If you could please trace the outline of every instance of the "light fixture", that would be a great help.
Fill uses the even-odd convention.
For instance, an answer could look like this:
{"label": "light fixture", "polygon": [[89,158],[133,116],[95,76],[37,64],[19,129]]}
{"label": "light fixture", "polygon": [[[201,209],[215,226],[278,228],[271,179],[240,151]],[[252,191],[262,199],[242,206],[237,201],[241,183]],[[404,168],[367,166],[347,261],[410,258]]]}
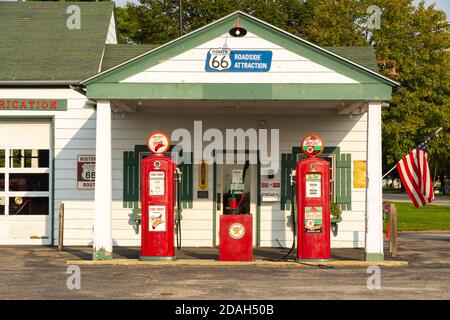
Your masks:
{"label": "light fixture", "polygon": [[386,68],[386,67],[391,66],[391,68],[387,74],[388,75],[394,78],[396,78],[400,75],[399,74],[396,67],[396,61],[391,59],[386,59],[388,60],[383,60],[377,61],[377,64]]}
{"label": "light fixture", "polygon": [[238,18],[235,26],[231,30],[230,28],[229,34],[233,37],[243,37],[247,34],[247,30],[241,27],[240,24],[240,19]]}

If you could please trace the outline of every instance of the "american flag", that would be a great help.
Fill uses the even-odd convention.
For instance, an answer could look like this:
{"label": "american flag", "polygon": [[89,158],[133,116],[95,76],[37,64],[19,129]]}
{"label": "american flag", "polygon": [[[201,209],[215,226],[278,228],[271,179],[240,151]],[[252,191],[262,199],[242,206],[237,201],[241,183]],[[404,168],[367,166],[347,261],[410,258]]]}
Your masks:
{"label": "american flag", "polygon": [[416,207],[420,207],[434,200],[434,192],[429,168],[427,160],[427,154],[426,149],[430,139],[436,134],[434,133],[407,155],[400,160],[396,165],[398,171],[403,185],[413,203]]}

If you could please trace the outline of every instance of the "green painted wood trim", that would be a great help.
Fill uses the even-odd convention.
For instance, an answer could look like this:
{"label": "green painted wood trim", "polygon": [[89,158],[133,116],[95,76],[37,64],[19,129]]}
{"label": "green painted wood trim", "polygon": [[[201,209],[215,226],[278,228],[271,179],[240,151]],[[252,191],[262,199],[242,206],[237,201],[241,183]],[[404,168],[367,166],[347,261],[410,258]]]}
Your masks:
{"label": "green painted wood trim", "polygon": [[[290,171],[292,167],[298,160],[298,155],[302,153],[300,146],[293,146],[292,149],[292,153],[283,153],[281,156],[281,193],[280,206],[281,210],[290,210],[291,193],[290,190]],[[324,154],[334,154],[336,157],[336,164],[340,159],[340,147],[334,146],[329,146],[324,149]],[[340,191],[340,185],[338,182],[340,178],[339,175],[339,171],[336,166],[336,198]]]}
{"label": "green painted wood trim", "polygon": [[382,253],[367,253],[366,251],[365,256],[365,261],[384,261],[384,254]]}
{"label": "green painted wood trim", "polygon": [[151,256],[139,256],[139,260],[144,261],[175,261],[176,259],[175,257],[167,256],[157,256],[159,257],[154,256],[150,257]]}
{"label": "green painted wood trim", "polygon": [[51,200],[52,198],[51,205],[51,246],[55,246],[55,236],[54,238],[55,230],[55,162],[56,158],[55,151],[55,117],[51,117],[51,142],[52,164],[52,181]]}
{"label": "green painted wood trim", "polygon": [[374,100],[379,101],[390,100],[392,94],[391,87],[381,84],[314,84],[310,83],[306,84],[272,84],[250,83],[241,84],[227,83],[222,83],[218,84],[214,83],[202,84],[194,83],[190,84],[138,83],[96,83],[87,87],[86,96],[91,99],[163,99],[196,100],[200,99],[211,100]]}
{"label": "green painted wood trim", "polygon": [[336,202],[340,205],[342,210],[351,210],[351,157],[351,153],[336,154]]}
{"label": "green painted wood trim", "polygon": [[[143,152],[147,153],[149,152],[146,145],[134,145],[134,151],[123,151],[123,208],[129,208],[138,209],[140,202],[139,188],[140,178],[140,166],[139,161]],[[182,192],[181,199],[183,208],[193,208],[193,164],[181,164],[179,167],[183,174],[182,186],[181,190]],[[172,146],[165,155],[170,157],[170,150],[174,147]]]}
{"label": "green painted wood trim", "polygon": [[132,220],[142,221],[140,220],[142,220],[142,216],[141,209],[139,208],[133,208],[132,211],[133,212],[129,214],[129,218]]}
{"label": "green painted wood trim", "polygon": [[[336,154],[336,155],[340,154],[340,147],[336,146],[329,146],[324,148],[324,154]],[[297,155],[301,153],[302,153],[301,149],[299,146],[296,146],[292,147],[292,153],[294,156],[293,158],[296,163],[297,160]]]}
{"label": "green painted wood trim", "polygon": [[362,83],[376,83],[385,84],[391,86],[396,86],[395,82],[390,81],[355,64],[348,62],[337,56],[319,47],[317,47],[295,36],[276,28],[269,24],[237,11],[230,15],[173,41],[137,58],[131,60],[123,65],[107,71],[80,83],[84,85],[88,86],[94,83],[103,82],[118,82],[189,50],[194,48],[223,34],[228,33],[229,29],[234,26],[236,19],[239,17],[242,26],[251,32],[264,39],[311,60],[315,62]]}
{"label": "green painted wood trim", "polygon": [[330,223],[338,223],[342,222],[342,217],[334,218],[336,217],[331,216],[330,219]]}
{"label": "green painted wood trim", "polygon": [[281,170],[281,186],[280,209],[283,210],[290,210],[291,193],[290,176],[293,164],[297,162],[296,158],[293,154],[287,153],[282,153]]}
{"label": "green painted wood trim", "polygon": [[38,98],[34,99],[24,99],[6,98],[2,98],[0,101],[0,110],[3,111],[67,111],[67,99],[42,99]]}

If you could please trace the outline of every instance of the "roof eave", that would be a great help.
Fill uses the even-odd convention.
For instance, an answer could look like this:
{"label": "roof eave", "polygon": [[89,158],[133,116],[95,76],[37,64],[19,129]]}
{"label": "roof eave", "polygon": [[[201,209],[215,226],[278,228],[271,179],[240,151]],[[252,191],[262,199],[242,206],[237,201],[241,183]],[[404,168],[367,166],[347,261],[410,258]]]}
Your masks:
{"label": "roof eave", "polygon": [[58,86],[65,86],[76,85],[81,81],[77,80],[26,80],[22,81],[0,81],[0,86],[34,86],[32,85],[41,86],[46,85],[53,86],[57,85]]}
{"label": "roof eave", "polygon": [[208,24],[187,34],[184,35],[164,44],[124,62],[101,72],[84,80],[80,81],[80,85],[84,85],[99,77],[124,65],[150,54],[184,38],[191,36],[191,35],[207,28],[234,15],[240,14],[249,18],[286,35],[306,44],[316,49],[354,66],[386,82],[395,89],[400,87],[400,83],[389,78],[372,70],[336,54],[317,45],[292,34],[244,12],[238,10],[230,14]]}

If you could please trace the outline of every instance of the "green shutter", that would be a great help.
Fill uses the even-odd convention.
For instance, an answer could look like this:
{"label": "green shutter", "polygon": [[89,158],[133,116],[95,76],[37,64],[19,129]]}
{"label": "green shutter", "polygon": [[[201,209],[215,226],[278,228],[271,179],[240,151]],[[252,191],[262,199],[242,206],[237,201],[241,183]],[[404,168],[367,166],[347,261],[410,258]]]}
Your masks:
{"label": "green shutter", "polygon": [[281,210],[289,210],[291,201],[291,193],[290,176],[293,166],[296,162],[296,160],[292,154],[283,153],[281,161],[281,197],[280,202]]}
{"label": "green shutter", "polygon": [[336,202],[340,205],[342,210],[351,210],[351,154],[341,154],[337,153],[336,156]]}
{"label": "green shutter", "polygon": [[[137,145],[134,152],[132,151],[125,151],[123,154],[123,208],[139,208],[139,202],[140,198],[139,193],[140,176],[139,167],[139,152],[146,152],[146,146]],[[182,173],[182,182],[180,200],[181,198],[183,208],[192,208],[193,204],[193,164],[183,164],[178,166]],[[165,155],[170,156],[170,153]]]}
{"label": "green shutter", "polygon": [[[180,199],[181,199],[183,209],[184,208],[192,208],[193,206],[193,167],[192,163],[187,164],[183,163],[178,166],[182,174],[182,179]],[[192,153],[189,158],[192,159]]]}
{"label": "green shutter", "polygon": [[123,204],[124,208],[135,208],[139,199],[139,181],[138,165],[135,152],[131,151],[125,151],[123,154]]}

